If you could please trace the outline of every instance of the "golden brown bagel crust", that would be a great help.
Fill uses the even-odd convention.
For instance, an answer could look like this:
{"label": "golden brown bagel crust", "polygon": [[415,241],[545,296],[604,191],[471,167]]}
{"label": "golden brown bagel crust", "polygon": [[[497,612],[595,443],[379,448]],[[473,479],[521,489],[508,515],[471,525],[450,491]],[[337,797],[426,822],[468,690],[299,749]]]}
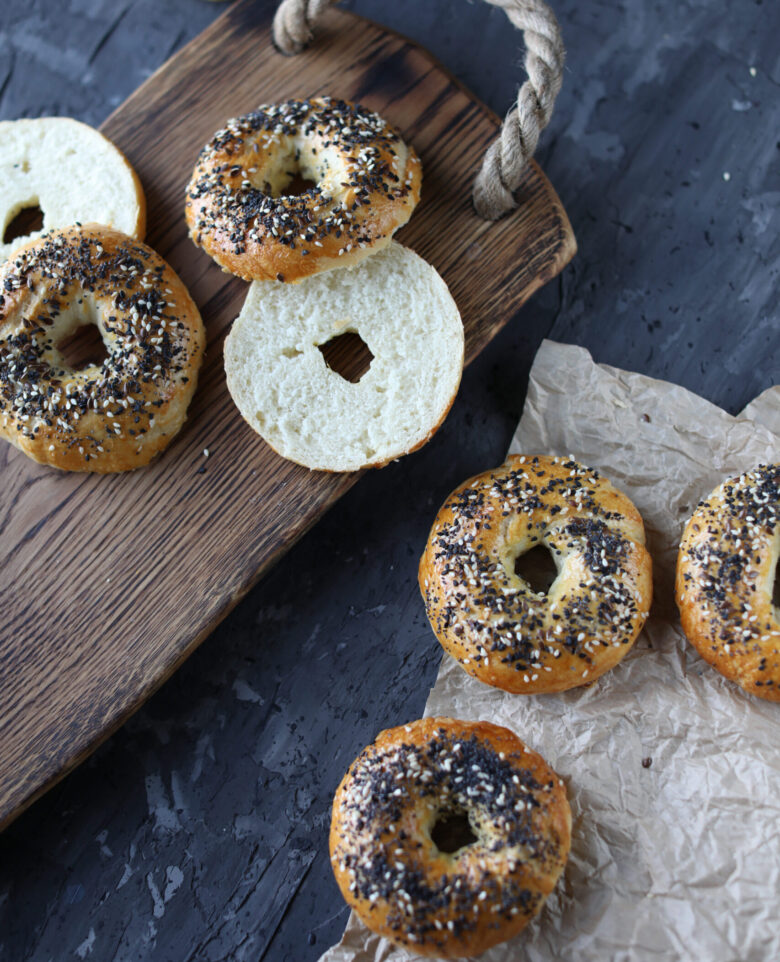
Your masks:
{"label": "golden brown bagel crust", "polygon": [[[344,898],[371,930],[421,955],[451,958],[476,955],[520,932],[538,911],[561,875],[570,849],[571,815],[564,784],[539,755],[527,748],[511,730],[486,722],[466,722],[445,718],[428,718],[385,731],[357,757],[342,781],[334,798],[330,838],[331,864]],[[450,814],[467,815],[475,841],[450,853],[439,850],[430,835],[439,818]]]}
{"label": "golden brown bagel crust", "polygon": [[[128,470],[147,464],[155,454],[164,449],[181,427],[195,387],[206,338],[199,312],[183,283],[161,257],[145,245],[116,230],[93,224],[48,233],[17,251],[0,272],[0,434],[36,461],[70,471],[114,472]],[[77,328],[92,321],[97,324],[109,355],[104,360],[73,371],[57,347]]]}
{"label": "golden brown bagel crust", "polygon": [[[388,244],[394,232],[408,220],[420,196],[421,166],[417,155],[379,115],[346,101],[326,97],[264,106],[249,114],[229,121],[201,152],[188,187],[185,211],[191,238],[226,270],[244,279],[292,281],[331,268],[348,266]],[[297,196],[283,193],[297,171],[316,184]]]}
{"label": "golden brown bagel crust", "polygon": [[769,464],[724,482],[699,504],[684,530],[678,556],[676,583],[676,597],[684,633],[700,655],[723,675],[754,695],[772,701],[780,701],[780,616],[773,602],[773,585],[780,552],[780,464]]}
{"label": "golden brown bagel crust", "polygon": [[[419,569],[419,582],[429,620],[441,644],[468,673],[486,683],[508,691],[526,694],[561,691],[590,683],[619,662],[634,643],[646,619],[652,596],[651,558],[645,548],[643,520],[630,500],[595,471],[567,458],[512,455],[500,468],[477,475],[455,489],[436,516]],[[537,593],[515,571],[515,559],[539,543],[549,547],[559,573],[547,594]]]}

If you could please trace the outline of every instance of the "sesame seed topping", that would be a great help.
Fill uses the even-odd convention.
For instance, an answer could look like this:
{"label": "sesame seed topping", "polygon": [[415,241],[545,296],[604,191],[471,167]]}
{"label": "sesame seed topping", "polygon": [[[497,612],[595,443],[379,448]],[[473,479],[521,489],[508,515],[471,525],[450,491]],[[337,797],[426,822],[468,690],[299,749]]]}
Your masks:
{"label": "sesame seed topping", "polygon": [[698,505],[686,527],[681,544],[678,566],[677,600],[685,619],[695,612],[695,624],[686,626],[690,639],[702,655],[725,675],[761,697],[780,701],[780,652],[775,638],[780,627],[780,618],[772,597],[777,535],[780,522],[780,464],[761,464],[754,469],[723,483]]}
{"label": "sesame seed topping", "polygon": [[[111,451],[113,438],[144,435],[152,425],[145,404],[167,405],[177,384],[190,364],[195,346],[190,323],[181,324],[177,300],[161,283],[168,266],[150,249],[126,237],[106,246],[91,229],[70,230],[45,234],[2,267],[0,280],[0,401],[4,423],[26,441],[49,440],[45,450],[77,451],[93,470],[97,456]],[[106,359],[75,369],[69,366],[58,345],[83,323],[96,323],[106,346]]]}
{"label": "sesame seed topping", "polygon": [[[631,646],[646,616],[649,603],[637,581],[638,556],[649,566],[645,549],[630,538],[624,516],[613,509],[615,494],[598,473],[568,458],[514,456],[503,467],[479,476],[457,489],[445,503],[432,532],[421,567],[427,576],[422,588],[428,615],[441,643],[463,664],[475,662],[474,673],[489,683],[515,691],[528,692],[548,689],[553,671],[558,679],[570,679],[567,688],[603,671],[617,660],[608,649]],[[535,545],[544,545],[554,557],[559,574],[549,592],[538,592],[515,571],[514,560]]]}
{"label": "sesame seed topping", "polygon": [[[529,916],[539,909],[543,897],[528,882],[527,865],[534,861],[564,864],[558,834],[545,828],[551,790],[561,791],[553,775],[538,778],[547,767],[518,741],[516,750],[498,753],[483,734],[472,733],[456,738],[447,730],[447,720],[425,720],[387,732],[358,756],[337,796],[338,828],[333,860],[343,875],[344,886],[356,897],[372,905],[382,903],[392,933],[403,940],[442,947],[441,934],[445,929],[458,938],[473,929],[485,916],[509,918],[513,910]],[[472,828],[472,840],[454,852],[445,872],[440,866],[441,851],[430,834],[417,835],[402,827],[415,823],[411,813],[418,806],[441,813],[437,818],[465,817]],[[425,738],[420,735],[421,726],[428,726]]]}
{"label": "sesame seed topping", "polygon": [[[343,255],[378,238],[366,233],[367,216],[359,212],[370,200],[374,211],[399,204],[405,209],[412,183],[401,182],[393,166],[397,154],[406,164],[414,157],[397,134],[380,116],[360,106],[328,97],[265,106],[228,122],[202,150],[187,192],[187,215],[194,240],[219,260],[222,248],[248,265],[261,257],[261,248],[275,249],[274,260],[287,256],[284,248],[310,256],[313,247],[324,248],[324,256]],[[286,182],[292,176],[290,168],[315,177],[317,183],[300,194],[285,194]]]}

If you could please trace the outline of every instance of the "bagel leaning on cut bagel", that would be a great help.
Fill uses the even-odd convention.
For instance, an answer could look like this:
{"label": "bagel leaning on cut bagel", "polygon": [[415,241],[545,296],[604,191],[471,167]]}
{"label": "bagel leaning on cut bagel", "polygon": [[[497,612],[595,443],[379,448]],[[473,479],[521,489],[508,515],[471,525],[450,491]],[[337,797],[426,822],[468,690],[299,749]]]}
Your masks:
{"label": "bagel leaning on cut bagel", "polygon": [[[324,271],[353,265],[390,243],[393,233],[408,220],[420,196],[421,166],[415,151],[406,145],[398,133],[378,115],[358,105],[326,96],[265,106],[228,122],[201,151],[186,193],[185,213],[192,239],[224,269],[246,280],[294,281]],[[286,193],[296,176],[314,182],[301,193]]]}

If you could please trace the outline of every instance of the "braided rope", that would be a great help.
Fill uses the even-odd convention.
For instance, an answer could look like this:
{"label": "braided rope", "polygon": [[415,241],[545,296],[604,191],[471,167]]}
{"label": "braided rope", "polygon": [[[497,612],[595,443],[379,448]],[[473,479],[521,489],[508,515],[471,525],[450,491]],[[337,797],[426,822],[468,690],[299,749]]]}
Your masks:
{"label": "braided rope", "polygon": [[[512,24],[524,33],[526,50],[525,67],[528,78],[520,88],[516,102],[507,113],[498,136],[488,147],[473,188],[473,201],[479,216],[489,220],[498,219],[517,205],[513,195],[519,185],[528,161],[535,152],[541,131],[548,125],[562,82],[565,51],[559,27],[552,11],[543,0],[484,0],[503,9]],[[274,44],[285,54],[299,53],[312,38],[314,24],[333,0],[281,0],[273,21]]]}

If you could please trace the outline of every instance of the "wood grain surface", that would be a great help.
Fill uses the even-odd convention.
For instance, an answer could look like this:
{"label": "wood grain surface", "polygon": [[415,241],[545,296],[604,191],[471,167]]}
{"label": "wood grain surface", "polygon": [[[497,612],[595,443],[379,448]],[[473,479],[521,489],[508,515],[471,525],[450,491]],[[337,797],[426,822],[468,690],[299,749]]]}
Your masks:
{"label": "wood grain surface", "polygon": [[[497,224],[478,220],[470,203],[472,178],[500,123],[421,48],[355,15],[331,9],[313,48],[293,59],[273,51],[267,23],[251,0],[231,6],[214,24],[152,76],[101,128],[127,155],[142,179],[150,208],[148,242],[164,255],[187,283],[202,312],[209,339],[207,358],[186,426],[168,451],[152,467],[121,476],[66,475],[38,466],[6,444],[1,447],[0,574],[0,825],[6,824],[128,717],[183,661],[267,569],[357,480],[358,475],[315,474],[281,459],[241,420],[227,393],[222,365],[222,339],[241,306],[247,285],[224,274],[188,240],[183,217],[183,191],[199,148],[226,119],[266,102],[325,93],[355,99],[383,114],[413,142],[424,163],[423,200],[409,223],[397,236],[438,268],[459,304],[466,330],[467,359],[473,359],[525,300],[564,267],[576,249],[569,222],[552,188],[535,164],[522,184],[520,209]],[[346,354],[360,346],[346,340]]]}

